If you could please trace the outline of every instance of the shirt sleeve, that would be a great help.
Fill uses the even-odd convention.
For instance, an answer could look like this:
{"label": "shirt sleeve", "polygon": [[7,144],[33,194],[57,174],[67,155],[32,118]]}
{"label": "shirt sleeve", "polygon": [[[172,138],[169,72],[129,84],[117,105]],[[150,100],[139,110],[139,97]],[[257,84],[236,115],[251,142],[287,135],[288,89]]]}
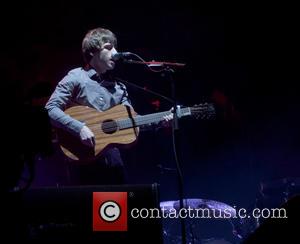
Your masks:
{"label": "shirt sleeve", "polygon": [[79,135],[80,131],[85,124],[75,119],[64,113],[64,111],[72,102],[73,95],[75,91],[75,81],[70,78],[70,75],[69,75],[59,82],[50,98],[47,103],[45,107],[48,112],[51,122],[54,126],[60,128],[65,129],[70,132],[74,135]]}

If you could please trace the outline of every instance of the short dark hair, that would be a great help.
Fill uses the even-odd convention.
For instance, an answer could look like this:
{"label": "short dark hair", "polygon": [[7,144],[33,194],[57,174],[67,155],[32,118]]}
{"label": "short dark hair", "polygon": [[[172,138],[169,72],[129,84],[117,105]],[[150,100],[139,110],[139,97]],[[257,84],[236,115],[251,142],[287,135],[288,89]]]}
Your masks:
{"label": "short dark hair", "polygon": [[96,29],[89,30],[86,34],[82,42],[82,52],[85,63],[89,63],[91,59],[93,54],[100,49],[103,44],[109,42],[113,44],[115,47],[117,44],[117,39],[114,33],[111,31],[107,29],[103,28],[94,28]]}

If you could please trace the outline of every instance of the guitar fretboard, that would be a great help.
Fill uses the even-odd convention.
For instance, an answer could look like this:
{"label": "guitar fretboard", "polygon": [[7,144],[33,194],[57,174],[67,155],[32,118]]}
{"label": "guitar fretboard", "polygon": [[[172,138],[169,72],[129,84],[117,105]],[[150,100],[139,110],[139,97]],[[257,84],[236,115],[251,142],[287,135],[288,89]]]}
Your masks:
{"label": "guitar fretboard", "polygon": [[[166,111],[162,112],[145,115],[139,116],[137,116],[130,118],[119,120],[116,121],[119,128],[120,129],[125,129],[154,123],[157,123],[164,120],[164,116],[170,115],[173,112],[169,111]],[[177,117],[187,116],[191,114],[190,108],[188,107],[186,108],[182,108],[178,109],[179,113],[179,116]]]}

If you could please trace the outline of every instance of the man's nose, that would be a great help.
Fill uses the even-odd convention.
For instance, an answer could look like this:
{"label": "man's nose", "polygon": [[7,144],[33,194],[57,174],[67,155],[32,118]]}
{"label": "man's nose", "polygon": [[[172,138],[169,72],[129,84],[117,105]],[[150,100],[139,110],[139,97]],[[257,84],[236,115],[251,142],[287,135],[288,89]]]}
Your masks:
{"label": "man's nose", "polygon": [[112,56],[116,54],[117,52],[118,51],[114,48],[111,49],[111,54]]}

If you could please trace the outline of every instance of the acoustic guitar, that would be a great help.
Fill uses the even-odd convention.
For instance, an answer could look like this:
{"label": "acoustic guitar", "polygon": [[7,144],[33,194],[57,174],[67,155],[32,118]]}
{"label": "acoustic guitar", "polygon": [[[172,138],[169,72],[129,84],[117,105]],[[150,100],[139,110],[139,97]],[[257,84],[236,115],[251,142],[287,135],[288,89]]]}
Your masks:
{"label": "acoustic guitar", "polygon": [[[68,108],[64,112],[73,118],[82,122],[94,133],[95,139],[95,147],[89,147],[82,143],[80,138],[71,134],[67,131],[62,129],[56,129],[59,144],[64,154],[71,159],[76,160],[82,160],[86,161],[91,160],[99,156],[108,148],[112,146],[129,145],[137,140],[139,133],[139,127],[147,125],[159,123],[160,121],[164,121],[164,116],[172,114],[172,110],[144,115],[138,115],[130,106],[118,105],[106,111],[101,112],[86,106],[76,106]],[[209,118],[214,115],[214,108],[212,104],[205,103],[191,107],[178,108],[177,111],[178,118],[186,116],[194,116],[198,118]]]}

